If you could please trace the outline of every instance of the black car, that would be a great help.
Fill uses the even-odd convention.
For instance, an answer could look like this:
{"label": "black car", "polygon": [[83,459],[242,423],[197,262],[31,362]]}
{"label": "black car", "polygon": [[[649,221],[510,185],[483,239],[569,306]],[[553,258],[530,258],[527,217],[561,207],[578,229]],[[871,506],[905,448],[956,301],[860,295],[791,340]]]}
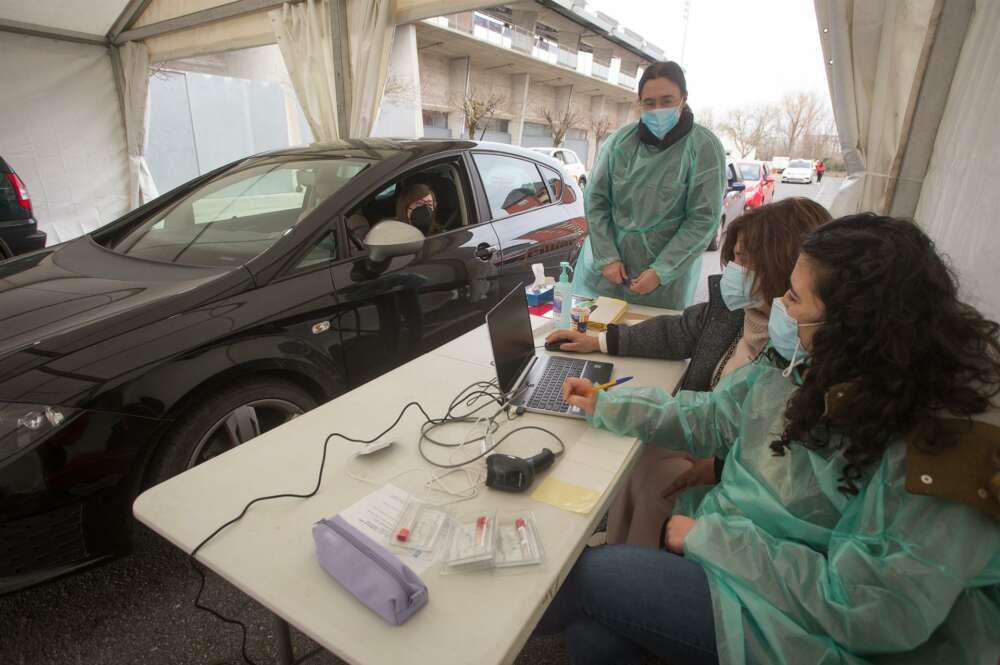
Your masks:
{"label": "black car", "polygon": [[[518,282],[532,280],[530,264],[541,261],[556,274],[560,260],[574,260],[586,235],[581,191],[553,160],[519,148],[459,141],[389,141],[372,139],[288,150],[247,158],[196,179],[87,236],[0,262],[0,592],[7,592],[127,551],[132,501],[142,489],[223,452],[482,324],[484,313]],[[398,199],[417,184],[434,192],[436,233],[426,236],[396,219]],[[385,241],[402,228],[410,239],[400,244]]]}
{"label": "black car", "polygon": [[37,229],[37,224],[34,218],[30,196],[24,183],[8,164],[0,157],[0,260],[8,258],[14,255],[42,248],[46,245],[47,234]]}

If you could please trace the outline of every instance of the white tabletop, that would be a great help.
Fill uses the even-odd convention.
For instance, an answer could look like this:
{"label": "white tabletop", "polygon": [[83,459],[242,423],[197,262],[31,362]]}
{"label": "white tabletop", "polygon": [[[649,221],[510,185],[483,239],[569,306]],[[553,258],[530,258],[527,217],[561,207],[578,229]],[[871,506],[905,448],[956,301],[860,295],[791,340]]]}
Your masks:
{"label": "white tabletop", "polygon": [[[337,438],[330,445],[322,489],[313,499],[282,499],[256,504],[241,521],[225,530],[199,552],[198,560],[324,647],[350,663],[378,664],[413,661],[447,663],[511,663],[577,558],[611,500],[612,493],[637,457],[638,442],[590,428],[581,420],[527,413],[509,426],[536,424],[558,433],[570,451],[578,445],[577,458],[592,452],[595,464],[614,471],[614,482],[589,515],[570,513],[532,499],[530,493],[510,494],[483,488],[477,498],[454,507],[463,510],[533,511],[547,558],[540,566],[441,576],[437,564],[421,575],[429,590],[429,603],[402,626],[391,626],[359,603],[319,566],[310,529],[318,519],[334,515],[377,488],[347,475],[346,468],[376,480],[419,466],[434,469],[419,458],[416,447],[422,417],[413,410],[390,436],[397,444],[368,458],[350,460],[355,447]],[[324,440],[333,431],[368,439],[389,426],[405,403],[416,399],[434,416],[442,414],[453,397],[471,382],[495,378],[485,325],[353,391],[143,493],[133,506],[137,518],[186,552],[257,496],[287,492],[306,493],[314,487]],[[615,376],[634,375],[633,385],[658,385],[670,390],[682,375],[685,363],[614,357]],[[513,436],[500,451],[529,456],[552,441],[527,434]],[[551,321],[532,318],[539,345],[551,327]]]}

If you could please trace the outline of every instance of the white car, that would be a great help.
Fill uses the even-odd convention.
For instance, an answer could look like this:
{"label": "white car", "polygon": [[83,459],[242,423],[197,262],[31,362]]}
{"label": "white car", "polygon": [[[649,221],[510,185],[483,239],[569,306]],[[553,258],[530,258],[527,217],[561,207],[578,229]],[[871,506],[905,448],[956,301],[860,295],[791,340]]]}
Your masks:
{"label": "white car", "polygon": [[781,174],[781,182],[795,182],[807,184],[813,184],[815,174],[814,167],[814,162],[810,160],[792,159]]}
{"label": "white car", "polygon": [[587,172],[583,162],[573,150],[561,147],[555,148],[536,147],[531,150],[550,156],[562,163],[571,176],[573,176],[581,187],[585,187],[587,180]]}

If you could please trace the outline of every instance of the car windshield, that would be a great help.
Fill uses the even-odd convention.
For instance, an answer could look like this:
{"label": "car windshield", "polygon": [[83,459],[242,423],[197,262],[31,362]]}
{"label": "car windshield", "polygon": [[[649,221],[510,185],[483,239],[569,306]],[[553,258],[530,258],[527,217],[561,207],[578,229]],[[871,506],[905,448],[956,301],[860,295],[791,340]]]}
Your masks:
{"label": "car windshield", "polygon": [[756,181],[760,179],[760,167],[755,164],[743,163],[738,165],[740,171],[744,180]]}
{"label": "car windshield", "polygon": [[812,168],[812,162],[805,160],[792,160],[789,164],[789,168]]}
{"label": "car windshield", "polygon": [[151,217],[123,237],[113,248],[122,254],[160,262],[215,267],[227,267],[241,265],[268,249],[320,204],[372,163],[368,159],[324,157],[320,158],[271,159],[235,169],[203,185],[169,208]]}

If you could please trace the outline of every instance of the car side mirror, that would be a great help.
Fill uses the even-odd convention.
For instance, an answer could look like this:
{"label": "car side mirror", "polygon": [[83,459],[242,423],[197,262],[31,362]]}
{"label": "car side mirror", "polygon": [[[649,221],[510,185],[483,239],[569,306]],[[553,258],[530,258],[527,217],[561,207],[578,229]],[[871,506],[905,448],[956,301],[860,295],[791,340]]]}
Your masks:
{"label": "car side mirror", "polygon": [[745,183],[741,182],[732,182],[729,186],[730,191],[745,191],[746,187]]}
{"label": "car side mirror", "polygon": [[364,242],[369,249],[371,261],[381,261],[396,257],[417,254],[421,249],[426,238],[420,230],[409,224],[394,219],[386,219],[373,226],[366,236]]}

